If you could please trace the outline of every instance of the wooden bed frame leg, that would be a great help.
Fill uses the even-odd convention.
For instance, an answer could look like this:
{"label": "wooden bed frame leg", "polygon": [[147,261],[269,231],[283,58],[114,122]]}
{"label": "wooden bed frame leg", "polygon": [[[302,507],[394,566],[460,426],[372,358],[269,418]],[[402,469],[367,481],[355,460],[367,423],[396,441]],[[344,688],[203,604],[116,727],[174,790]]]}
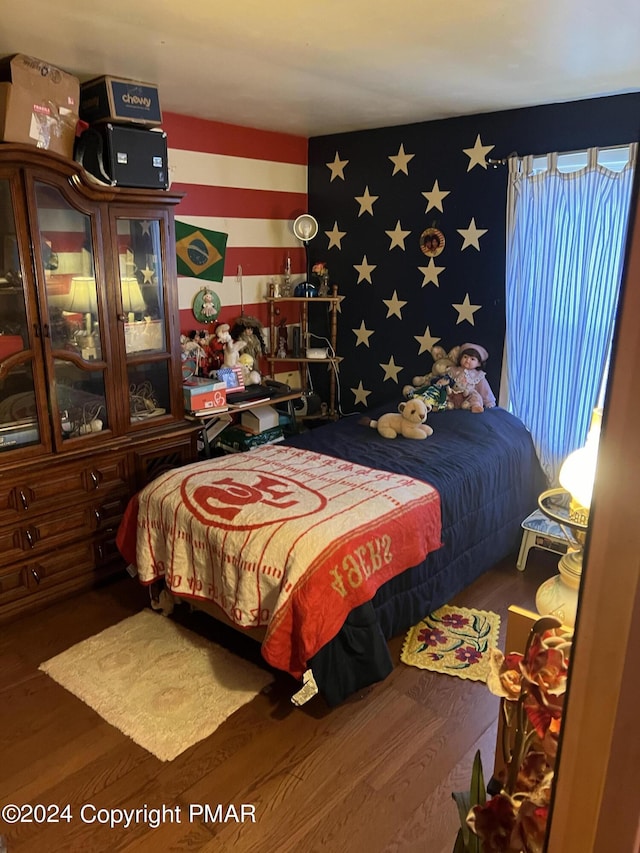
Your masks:
{"label": "wooden bed frame leg", "polygon": [[307,669],[303,675],[303,687],[291,697],[291,703],[299,707],[303,705],[319,692],[311,669]]}

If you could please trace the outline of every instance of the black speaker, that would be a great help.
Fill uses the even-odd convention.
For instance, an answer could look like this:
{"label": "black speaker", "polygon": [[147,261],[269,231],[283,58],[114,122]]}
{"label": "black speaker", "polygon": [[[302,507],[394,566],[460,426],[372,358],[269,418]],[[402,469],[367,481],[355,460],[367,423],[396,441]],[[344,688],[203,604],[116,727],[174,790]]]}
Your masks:
{"label": "black speaker", "polygon": [[76,141],[74,157],[87,171],[102,181],[114,186],[141,188],[168,189],[169,183],[166,133],[127,125],[105,123],[90,126]]}

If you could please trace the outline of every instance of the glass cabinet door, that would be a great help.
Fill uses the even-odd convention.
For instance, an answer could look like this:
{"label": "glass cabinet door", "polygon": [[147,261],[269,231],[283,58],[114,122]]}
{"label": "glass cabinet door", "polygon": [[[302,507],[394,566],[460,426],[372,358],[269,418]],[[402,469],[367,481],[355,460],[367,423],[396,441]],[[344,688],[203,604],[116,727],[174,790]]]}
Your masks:
{"label": "glass cabinet door", "polygon": [[106,359],[102,329],[100,286],[96,279],[94,237],[91,215],[72,207],[57,187],[36,181],[35,188],[38,228],[38,249],[44,282],[43,336],[51,347],[50,383],[54,391],[52,418],[60,425],[56,432],[65,442],[109,427],[109,421],[105,389]]}
{"label": "glass cabinet door", "polygon": [[27,310],[11,191],[11,185],[9,179],[0,179],[0,452],[39,443],[41,439],[40,428],[38,423],[33,365],[33,354],[30,349]]}
{"label": "glass cabinet door", "polygon": [[127,376],[129,393],[130,423],[134,424],[166,414],[170,407],[170,367],[167,350],[162,253],[163,224],[160,220],[124,217],[117,217],[117,225],[121,307],[122,311],[120,317],[124,324],[124,342],[127,361]]}

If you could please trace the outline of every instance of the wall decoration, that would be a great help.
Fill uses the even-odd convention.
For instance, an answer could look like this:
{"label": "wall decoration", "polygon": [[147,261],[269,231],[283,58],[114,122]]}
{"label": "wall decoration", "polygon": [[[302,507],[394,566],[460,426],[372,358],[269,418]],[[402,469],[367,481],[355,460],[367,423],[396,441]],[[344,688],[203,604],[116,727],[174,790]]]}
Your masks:
{"label": "wall decoration", "polygon": [[177,265],[178,275],[191,276],[212,281],[222,281],[224,269],[224,260],[228,234],[199,228],[176,220],[175,225]]}
{"label": "wall decoration", "polygon": [[436,228],[432,227],[424,230],[420,236],[420,249],[425,255],[431,258],[435,257],[441,254],[445,246],[445,238],[443,232]]}
{"label": "wall decoration", "polygon": [[210,323],[215,321],[219,314],[221,306],[220,300],[217,294],[206,286],[198,292],[194,298],[192,308],[194,316],[199,322],[206,323]]}

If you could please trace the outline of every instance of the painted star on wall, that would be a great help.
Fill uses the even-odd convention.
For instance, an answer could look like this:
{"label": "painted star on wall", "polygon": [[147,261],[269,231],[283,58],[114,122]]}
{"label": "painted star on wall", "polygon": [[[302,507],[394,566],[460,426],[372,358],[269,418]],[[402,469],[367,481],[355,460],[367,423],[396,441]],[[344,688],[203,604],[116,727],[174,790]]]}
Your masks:
{"label": "painted star on wall", "polygon": [[370,194],[368,185],[366,187],[363,195],[355,198],[355,200],[359,203],[360,207],[359,216],[366,212],[373,216],[373,204],[380,196],[374,196]]}
{"label": "painted star on wall", "polygon": [[398,220],[395,229],[384,231],[390,237],[391,241],[389,248],[391,251],[394,247],[398,247],[405,251],[405,247],[404,242],[406,238],[411,232],[410,230],[403,230],[401,227],[400,220]]}
{"label": "painted star on wall", "polygon": [[419,271],[423,274],[424,278],[421,287],[425,287],[426,285],[431,283],[438,287],[439,287],[439,282],[438,278],[439,274],[445,270],[445,267],[436,266],[433,258],[431,258],[428,265],[425,267],[418,267]]}
{"label": "painted star on wall", "polygon": [[343,232],[338,229],[338,225],[336,220],[331,231],[324,231],[325,234],[329,239],[328,247],[329,249],[334,246],[341,250],[341,239],[345,236],[347,232]]}
{"label": "painted star on wall", "polygon": [[403,144],[401,144],[397,155],[390,155],[389,158],[394,165],[392,176],[399,172],[403,172],[408,176],[408,162],[414,158],[415,154],[407,154],[405,153]]}
{"label": "painted star on wall", "polygon": [[399,372],[403,369],[401,366],[396,365],[392,355],[388,363],[380,363],[380,367],[384,370],[385,374],[383,378],[383,381],[390,379],[397,383],[398,379],[397,377]]}
{"label": "painted star on wall", "polygon": [[344,168],[350,162],[347,160],[342,160],[339,158],[339,154],[336,150],[334,161],[326,164],[326,166],[330,169],[331,173],[330,182],[332,182],[336,177],[341,178],[344,182]]}
{"label": "painted star on wall", "polygon": [[487,168],[486,155],[496,146],[492,145],[482,145],[480,134],[478,134],[474,145],[472,148],[463,149],[463,151],[469,158],[469,163],[466,171],[469,172],[474,166],[478,165],[486,170]]}
{"label": "painted star on wall", "polygon": [[420,344],[418,355],[420,355],[431,350],[433,346],[441,340],[441,338],[432,336],[430,332],[430,327],[427,326],[423,335],[419,336],[414,336],[415,340]]}
{"label": "painted star on wall", "polygon": [[354,269],[356,269],[359,274],[357,282],[367,281],[372,285],[371,274],[372,272],[377,266],[368,263],[367,256],[364,254],[362,263],[358,265],[354,265]]}
{"label": "painted star on wall", "polygon": [[467,229],[456,229],[459,234],[463,237],[463,244],[461,248],[461,251],[470,246],[473,246],[478,251],[480,251],[479,240],[480,237],[487,233],[487,229],[478,229],[475,223],[475,218],[472,218]]}
{"label": "painted star on wall", "polygon": [[456,304],[452,304],[452,306],[458,313],[458,318],[455,325],[457,325],[465,321],[469,322],[472,325],[474,325],[474,313],[482,307],[481,305],[475,305],[470,303],[469,293],[467,293],[462,303]]}
{"label": "painted star on wall", "polygon": [[364,320],[361,323],[360,327],[356,329],[352,329],[352,331],[356,336],[356,347],[363,344],[369,348],[370,347],[369,338],[374,334],[374,330],[369,330],[366,328]]}
{"label": "painted star on wall", "polygon": [[432,190],[429,192],[422,192],[422,195],[427,199],[428,204],[425,210],[425,213],[434,208],[443,212],[443,208],[442,203],[444,198],[450,194],[450,191],[440,190],[439,185],[437,180],[435,180]]}
{"label": "painted star on wall", "polygon": [[386,319],[394,315],[401,319],[402,319],[401,310],[407,303],[406,301],[399,300],[396,290],[393,290],[392,300],[383,300],[384,304],[386,305],[388,310]]}
{"label": "painted star on wall", "polygon": [[355,399],[354,403],[356,404],[360,403],[367,406],[367,398],[372,392],[363,388],[362,380],[360,381],[358,387],[350,389],[354,395]]}

